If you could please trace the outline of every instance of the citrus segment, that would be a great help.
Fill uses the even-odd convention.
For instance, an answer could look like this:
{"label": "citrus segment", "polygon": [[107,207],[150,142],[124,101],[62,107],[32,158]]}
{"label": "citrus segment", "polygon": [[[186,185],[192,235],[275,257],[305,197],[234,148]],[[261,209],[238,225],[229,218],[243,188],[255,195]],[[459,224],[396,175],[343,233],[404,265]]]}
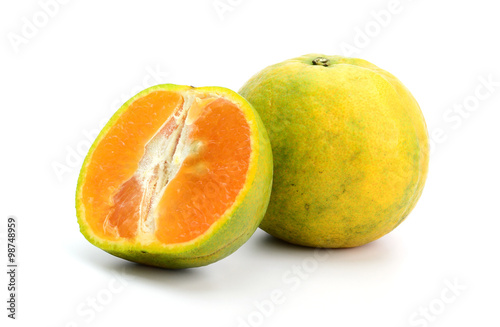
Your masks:
{"label": "citrus segment", "polygon": [[[77,190],[77,212],[82,231],[91,242],[111,253],[135,261],[169,267],[184,266],[178,262],[189,260],[188,248],[199,253],[205,243],[210,244],[210,234],[222,233],[223,225],[240,224],[240,229],[224,232],[233,245],[219,255],[226,255],[242,244],[253,232],[262,218],[269,199],[272,171],[270,144],[260,118],[249,104],[237,94],[224,88],[194,88],[166,84],[143,91],[124,105],[115,115],[97,138],[83,165]],[[147,258],[130,258],[130,249],[141,249]],[[186,266],[207,264],[199,257]],[[225,244],[219,239],[207,248]],[[212,253],[206,253],[207,258],[212,255],[211,261],[218,257]],[[147,257],[148,253],[156,253],[155,257]],[[174,259],[182,254],[184,259]],[[171,260],[178,264],[163,262]],[[264,170],[257,174],[259,167]],[[197,248],[192,245],[198,242]]]}
{"label": "citrus segment", "polygon": [[134,192],[126,192],[127,189],[133,189],[137,188],[138,181],[125,183],[137,172],[139,162],[144,153],[144,149],[146,144],[169,118],[176,108],[182,107],[183,101],[182,96],[173,92],[165,91],[156,91],[136,100],[130,105],[129,110],[125,111],[111,127],[108,132],[93,152],[91,164],[87,166],[87,179],[82,190],[82,197],[84,202],[87,222],[93,227],[93,231],[101,237],[113,238],[120,235],[119,230],[123,230],[122,237],[131,236],[129,229],[133,229],[133,225],[137,224],[137,220],[127,215],[123,215],[121,211],[132,212],[126,208],[118,208],[118,212],[114,214],[113,203],[118,200],[123,205],[131,206],[139,201],[139,195]]}
{"label": "citrus segment", "polygon": [[159,217],[156,235],[159,240],[165,243],[175,243],[189,241],[207,230],[225,211],[233,203],[236,196],[244,184],[251,151],[249,139],[249,128],[241,111],[233,104],[220,98],[207,106],[194,125],[190,133],[191,140],[196,140],[192,145],[193,150],[196,154],[188,157],[175,177],[167,187],[159,205]]}

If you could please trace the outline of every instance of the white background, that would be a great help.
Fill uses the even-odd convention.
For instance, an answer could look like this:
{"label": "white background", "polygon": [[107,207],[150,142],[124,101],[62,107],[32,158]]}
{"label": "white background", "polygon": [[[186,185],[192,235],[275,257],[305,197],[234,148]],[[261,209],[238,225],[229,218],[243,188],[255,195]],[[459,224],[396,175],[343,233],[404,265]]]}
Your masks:
{"label": "white background", "polygon": [[[16,326],[242,326],[499,326],[499,219],[500,59],[498,9],[492,0],[458,1],[405,0],[323,1],[208,0],[192,1],[68,1],[43,9],[48,0],[2,1],[0,8],[1,179],[1,262],[6,262],[6,221],[9,214],[18,217],[18,321],[6,319],[7,280],[5,272],[0,280],[1,325]],[[74,194],[79,167],[93,134],[129,96],[150,85],[164,83],[225,86],[237,91],[248,78],[267,65],[312,52],[361,57],[396,75],[410,89],[422,107],[435,146],[432,154],[428,180],[421,200],[408,219],[391,234],[360,248],[319,252],[278,242],[260,230],[236,253],[218,263],[202,268],[177,271],[162,270],[128,263],[91,246],[79,232],[74,209]]]}

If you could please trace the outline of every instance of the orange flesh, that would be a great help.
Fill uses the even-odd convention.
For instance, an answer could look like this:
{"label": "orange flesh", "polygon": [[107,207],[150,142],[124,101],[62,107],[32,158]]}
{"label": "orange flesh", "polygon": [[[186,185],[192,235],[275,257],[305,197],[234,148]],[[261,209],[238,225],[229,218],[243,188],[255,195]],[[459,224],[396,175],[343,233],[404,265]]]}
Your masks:
{"label": "orange flesh", "polygon": [[87,168],[87,173],[82,192],[82,198],[87,222],[98,236],[110,240],[124,239],[149,242],[158,241],[167,244],[187,242],[201,235],[231,207],[245,182],[251,152],[250,129],[243,113],[238,106],[225,98],[193,92],[155,91],[131,103],[97,145]]}

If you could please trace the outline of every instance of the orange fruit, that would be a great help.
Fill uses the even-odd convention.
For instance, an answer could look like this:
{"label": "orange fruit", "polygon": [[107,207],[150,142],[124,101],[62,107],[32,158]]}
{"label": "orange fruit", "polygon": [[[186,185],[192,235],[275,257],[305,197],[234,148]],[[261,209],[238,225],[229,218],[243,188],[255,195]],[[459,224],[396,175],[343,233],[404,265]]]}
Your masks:
{"label": "orange fruit", "polygon": [[205,87],[199,88],[167,84],[152,87],[140,92],[121,107],[102,130],[89,151],[81,170],[76,193],[76,209],[81,232],[94,245],[116,256],[135,262],[168,268],[180,268],[207,265],[232,253],[252,235],[262,219],[268,204],[272,181],[272,155],[267,133],[257,113],[246,100],[233,91],[219,87]]}
{"label": "orange fruit", "polygon": [[426,124],[418,103],[407,88],[392,74],[362,59],[316,54],[309,54],[269,66],[255,75],[241,88],[240,92],[258,111],[268,131],[272,145],[274,166],[273,189],[269,207],[260,227],[271,235],[292,243],[312,247],[338,248],[359,246],[375,240],[390,232],[405,220],[415,206],[422,193],[427,175],[429,160],[429,146]]}

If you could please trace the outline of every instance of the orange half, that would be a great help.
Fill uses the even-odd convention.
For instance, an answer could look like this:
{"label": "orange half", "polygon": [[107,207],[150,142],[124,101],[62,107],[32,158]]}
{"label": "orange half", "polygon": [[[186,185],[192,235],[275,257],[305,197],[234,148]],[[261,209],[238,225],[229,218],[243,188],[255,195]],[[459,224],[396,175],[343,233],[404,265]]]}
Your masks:
{"label": "orange half", "polygon": [[190,267],[208,264],[233,252],[251,236],[261,221],[268,203],[272,178],[272,160],[269,139],[259,116],[247,101],[229,89],[215,87],[197,88],[168,84],[153,87],[143,91],[124,104],[103,129],[90,149],[82,168],[77,189],[76,204],[81,231],[91,243],[115,255],[133,261],[164,267]]}

